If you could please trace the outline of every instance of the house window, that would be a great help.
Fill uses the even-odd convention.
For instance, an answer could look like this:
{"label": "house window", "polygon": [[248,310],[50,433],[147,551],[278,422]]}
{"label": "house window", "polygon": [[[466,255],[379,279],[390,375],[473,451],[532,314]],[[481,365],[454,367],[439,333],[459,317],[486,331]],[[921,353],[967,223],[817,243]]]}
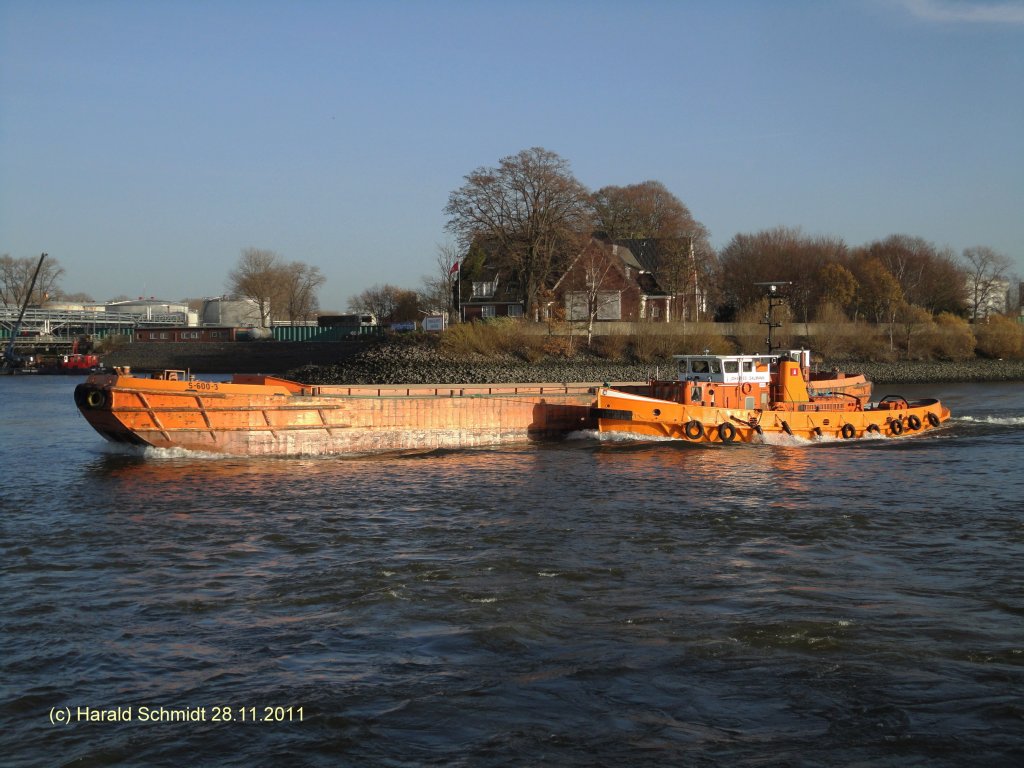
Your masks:
{"label": "house window", "polygon": [[481,308],[481,317],[486,318],[493,318],[496,316],[495,311],[495,307],[492,305],[482,305]]}
{"label": "house window", "polygon": [[565,295],[566,314],[569,321],[579,321],[588,319],[586,294],[582,292],[570,292]]}
{"label": "house window", "polygon": [[651,318],[657,320],[660,316],[660,306],[657,304],[651,304]]}
{"label": "house window", "polygon": [[508,317],[521,317],[525,314],[522,306],[517,304],[513,304],[508,306]]}
{"label": "house window", "polygon": [[472,287],[472,298],[482,298],[491,297],[494,295],[496,286],[496,281],[490,282],[473,282]]}
{"label": "house window", "polygon": [[[594,320],[621,320],[621,307],[620,294],[616,292],[599,292],[594,299]],[[566,310],[569,321],[588,321],[590,317],[588,294],[584,292],[568,292],[565,297]]]}
{"label": "house window", "polygon": [[616,321],[621,319],[621,297],[619,292],[600,292],[597,296],[597,315],[596,319]]}

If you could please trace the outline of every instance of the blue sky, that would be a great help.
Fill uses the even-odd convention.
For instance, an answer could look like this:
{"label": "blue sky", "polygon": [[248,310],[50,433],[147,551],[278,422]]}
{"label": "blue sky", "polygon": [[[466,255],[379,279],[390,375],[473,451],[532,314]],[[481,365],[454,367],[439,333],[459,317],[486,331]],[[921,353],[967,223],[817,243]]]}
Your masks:
{"label": "blue sky", "polygon": [[587,188],[660,180],[708,227],[718,248],[736,235],[784,225],[861,244],[899,232],[954,249],[984,244],[1012,258],[1024,274],[1024,2],[949,0],[703,0],[283,1],[0,0],[0,253],[29,258],[46,250],[66,268],[62,288],[104,299],[119,295],[181,299],[221,294],[243,247],[260,247],[317,266],[328,279],[320,295],[323,309],[344,310],[349,297],[376,283],[416,288],[435,267],[438,245],[446,242],[444,205],[469,172],[536,145],[561,155]]}

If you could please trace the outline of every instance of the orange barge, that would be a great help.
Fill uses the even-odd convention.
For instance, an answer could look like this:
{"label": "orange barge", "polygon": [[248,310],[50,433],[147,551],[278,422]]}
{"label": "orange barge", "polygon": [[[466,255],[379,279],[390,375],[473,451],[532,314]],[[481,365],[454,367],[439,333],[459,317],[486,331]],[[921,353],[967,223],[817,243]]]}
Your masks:
{"label": "orange barge", "polygon": [[75,389],[75,402],[87,422],[106,439],[117,443],[239,455],[295,455],[354,454],[458,448],[553,439],[578,430],[597,429],[592,409],[595,398],[594,384],[533,384],[382,386],[309,385],[266,375],[235,374],[229,382],[200,381],[182,371],[165,371],[152,377],[134,376],[124,369],[91,376]]}

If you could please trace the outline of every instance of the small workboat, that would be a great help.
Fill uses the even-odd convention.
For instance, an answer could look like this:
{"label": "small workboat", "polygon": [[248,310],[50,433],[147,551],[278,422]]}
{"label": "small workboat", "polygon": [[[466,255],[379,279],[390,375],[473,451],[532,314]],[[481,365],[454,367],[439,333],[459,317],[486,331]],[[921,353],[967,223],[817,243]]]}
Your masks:
{"label": "small workboat", "polygon": [[791,350],[774,354],[700,355],[675,355],[679,373],[675,380],[656,380],[640,386],[599,388],[594,413],[601,435],[617,433],[645,438],[668,438],[700,443],[766,442],[766,436],[785,435],[808,439],[830,438],[848,440],[874,435],[901,437],[935,429],[950,418],[950,412],[936,398],[910,401],[900,396],[888,396],[871,403],[861,386],[853,391],[813,384],[808,350]]}
{"label": "small workboat", "polygon": [[36,369],[38,373],[47,374],[86,375],[103,371],[103,367],[99,357],[93,354],[83,353],[72,351],[71,353],[56,355],[39,355],[36,359]]}

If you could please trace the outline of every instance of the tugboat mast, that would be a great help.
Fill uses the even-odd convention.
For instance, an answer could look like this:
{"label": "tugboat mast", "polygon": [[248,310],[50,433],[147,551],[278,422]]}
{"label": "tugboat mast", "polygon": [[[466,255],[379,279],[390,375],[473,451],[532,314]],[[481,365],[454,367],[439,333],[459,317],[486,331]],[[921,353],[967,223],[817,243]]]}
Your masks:
{"label": "tugboat mast", "polygon": [[759,323],[767,325],[768,333],[766,341],[768,354],[772,354],[778,348],[773,342],[773,329],[782,327],[782,324],[774,321],[774,309],[786,303],[787,298],[780,293],[783,286],[788,286],[792,285],[792,281],[776,281],[772,282],[758,282],[753,284],[767,288],[768,296],[768,311],[764,319]]}

